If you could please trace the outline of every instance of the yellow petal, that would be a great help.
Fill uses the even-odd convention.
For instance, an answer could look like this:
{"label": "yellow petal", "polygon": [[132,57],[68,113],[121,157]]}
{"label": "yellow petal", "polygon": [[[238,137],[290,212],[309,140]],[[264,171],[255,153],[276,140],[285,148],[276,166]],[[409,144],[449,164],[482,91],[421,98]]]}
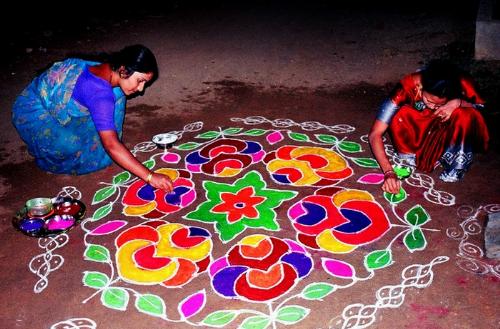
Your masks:
{"label": "yellow petal", "polygon": [[317,244],[323,249],[330,252],[335,253],[347,253],[355,249],[357,247],[353,245],[346,244],[340,241],[332,234],[331,230],[325,230],[318,235],[316,239]]}

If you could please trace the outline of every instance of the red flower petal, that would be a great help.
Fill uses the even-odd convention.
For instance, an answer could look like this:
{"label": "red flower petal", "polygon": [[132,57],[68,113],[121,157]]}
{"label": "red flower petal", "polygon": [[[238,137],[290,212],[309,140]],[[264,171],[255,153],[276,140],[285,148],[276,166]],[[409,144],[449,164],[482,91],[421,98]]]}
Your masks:
{"label": "red flower petal", "polygon": [[314,236],[298,233],[298,235],[297,236],[299,241],[303,244],[313,249],[320,249],[316,241],[316,237]]}
{"label": "red flower petal", "polygon": [[164,281],[162,284],[166,286],[176,286],[174,287],[180,286],[188,282],[196,272],[196,267],[191,261],[183,259],[178,259],[179,267],[176,273],[173,277],[168,280]]}
{"label": "red flower petal", "polygon": [[150,202],[150,200],[144,200],[139,197],[138,194],[139,190],[146,184],[141,180],[137,180],[128,187],[124,194],[122,202],[126,205],[129,206],[141,206],[146,204]]}
{"label": "red flower petal", "polygon": [[159,241],[159,236],[157,231],[153,228],[146,226],[138,226],[126,230],[121,233],[116,239],[115,243],[118,249],[125,243],[132,240],[147,240],[153,242]]}
{"label": "red flower petal", "polygon": [[204,237],[197,236],[191,237],[189,235],[189,229],[186,227],[182,227],[174,232],[171,236],[171,239],[174,244],[179,247],[184,248],[189,248],[197,245],[201,243],[207,239]]}
{"label": "red flower petal", "polygon": [[353,245],[358,245],[370,242],[380,237],[391,227],[385,213],[379,204],[374,202],[362,200],[354,200],[352,201],[348,201],[342,204],[342,209],[350,209],[362,212],[364,214],[371,219],[372,223],[361,231],[356,233],[344,233],[333,230],[332,234],[342,242]]}
{"label": "red flower petal", "polygon": [[[256,269],[267,270],[271,266],[279,261],[283,254],[287,252],[289,249],[288,245],[284,242],[275,238],[270,238],[271,240],[272,248],[265,248],[259,249],[259,245],[266,240],[262,240],[256,247],[248,246],[237,246],[228,253],[228,263],[234,266],[241,265]],[[258,254],[258,251],[268,251],[264,254]],[[255,253],[249,253],[250,249],[254,249]]]}
{"label": "red flower petal", "polygon": [[251,285],[248,281],[246,276],[242,275],[235,283],[235,290],[238,295],[243,296],[250,300],[257,301],[266,301],[277,297],[282,295],[288,291],[294,284],[297,277],[297,274],[293,267],[288,264],[283,263],[283,276],[281,281],[270,289],[264,288],[258,288]]}
{"label": "red flower petal", "polygon": [[133,256],[135,261],[140,268],[151,270],[156,270],[160,269],[164,267],[171,262],[171,259],[167,257],[155,257],[156,247],[155,245],[151,245],[136,251]]}

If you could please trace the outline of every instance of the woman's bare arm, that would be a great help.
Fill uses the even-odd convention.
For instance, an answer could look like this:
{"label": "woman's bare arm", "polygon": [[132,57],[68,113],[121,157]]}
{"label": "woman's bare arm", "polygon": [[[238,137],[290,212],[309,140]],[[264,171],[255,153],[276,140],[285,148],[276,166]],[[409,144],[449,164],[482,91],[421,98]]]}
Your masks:
{"label": "woman's bare arm", "polygon": [[172,182],[169,176],[157,173],[153,173],[134,157],[131,152],[127,149],[119,139],[115,130],[107,130],[105,131],[100,131],[99,133],[103,146],[112,159],[120,166],[151,185],[156,188],[171,192],[173,188]]}
{"label": "woman's bare arm", "polygon": [[387,156],[383,142],[383,137],[389,125],[382,121],[377,119],[373,124],[369,133],[369,140],[370,146],[375,157],[384,174],[384,183],[381,188],[386,192],[390,193],[395,194],[399,193],[400,187],[400,182],[397,178],[397,175],[393,171],[392,166]]}

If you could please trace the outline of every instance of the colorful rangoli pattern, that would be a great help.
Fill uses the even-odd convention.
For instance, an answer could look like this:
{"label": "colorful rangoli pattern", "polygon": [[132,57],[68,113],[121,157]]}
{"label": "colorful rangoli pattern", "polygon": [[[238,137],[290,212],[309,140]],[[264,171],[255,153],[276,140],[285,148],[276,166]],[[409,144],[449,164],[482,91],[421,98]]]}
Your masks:
{"label": "colorful rangoli pattern", "polygon": [[371,194],[365,191],[349,189],[339,189],[326,188],[316,191],[314,195],[305,197],[290,208],[288,215],[298,233],[298,240],[310,248],[324,250],[334,253],[347,253],[353,251],[358,246],[372,242],[383,236],[390,229],[390,224],[386,214],[382,207],[376,202]]}
{"label": "colorful rangoli pattern", "polygon": [[198,206],[196,210],[186,215],[185,218],[210,223],[215,223],[215,227],[223,242],[229,241],[241,233],[247,228],[259,228],[274,231],[279,230],[279,225],[276,219],[276,212],[274,209],[280,206],[283,201],[293,198],[298,192],[275,190],[266,188],[267,185],[262,178],[261,174],[255,171],[251,171],[233,184],[218,183],[210,181],[205,181],[203,186],[206,191],[207,200]]}
{"label": "colorful rangoli pattern", "polygon": [[[429,176],[412,172],[396,161],[398,175],[406,179],[400,192],[395,195],[380,192],[379,185],[383,182],[376,160],[363,154],[362,144],[336,135],[353,132],[354,128],[347,125],[326,126],[316,122],[297,123],[289,119],[267,120],[261,116],[231,120],[248,125],[272,124],[273,129],[233,127],[202,132],[169,150],[157,150],[155,145],[149,142],[139,144],[132,150],[133,154],[154,152],[143,164],[150,169],[170,176],[174,183],[174,191],[168,194],[157,190],[126,172],[117,174],[94,194],[92,205],[97,207],[91,216],[81,223],[85,234],[85,261],[107,264],[107,271],[98,268],[84,271],[82,281],[85,286],[94,290],[84,303],[97,296],[105,307],[123,311],[134,307],[140,313],[170,322],[183,322],[189,325],[205,327],[256,329],[301,326],[300,322],[308,317],[315,302],[326,301],[338,290],[351,288],[359,282],[372,279],[378,272],[398,261],[406,261],[398,253],[423,251],[427,245],[426,236],[438,230],[430,228],[431,216],[422,205],[408,205],[405,184],[424,189],[423,196],[429,202],[450,205],[454,203],[453,197],[435,189]],[[376,310],[386,306],[358,304],[346,305],[344,314],[336,316],[342,328],[363,328],[374,321]],[[239,309],[206,307],[213,298],[237,300],[238,305],[247,303],[251,306]],[[174,133],[181,139],[186,134],[201,131],[203,123],[195,122]],[[121,200],[126,220],[110,218]],[[354,182],[380,193],[380,204],[370,192],[349,186]],[[183,294],[195,282],[209,288]],[[214,255],[214,245],[221,242],[228,250],[222,249],[222,255]],[[425,265],[409,265],[402,274],[417,268]],[[400,242],[397,256],[393,251],[396,240]],[[436,258],[427,268],[440,263],[442,258]],[[391,241],[379,241],[390,232]],[[169,296],[169,289],[184,287]],[[114,240],[113,249],[108,248],[110,237]],[[363,257],[349,258],[352,251]],[[304,285],[301,281],[322,278]],[[372,310],[368,318],[363,318],[368,309]],[[163,168],[156,168],[158,158]],[[252,307],[259,302],[266,307]],[[368,246],[377,241],[377,248]],[[405,281],[404,288],[412,285]],[[366,135],[360,139],[366,143]]]}
{"label": "colorful rangoli pattern", "polygon": [[310,147],[288,146],[290,145],[281,147],[276,151],[271,152],[267,154],[264,160],[272,177],[276,182],[296,186],[325,186],[332,185],[351,176],[353,172],[344,158],[334,151],[320,147]]}
{"label": "colorful rangoli pattern", "polygon": [[190,179],[190,173],[184,170],[175,170],[163,168],[155,171],[155,172],[168,175],[172,179],[174,188],[173,193],[168,194],[164,191],[155,189],[150,185],[141,180],[137,180],[129,186],[124,195],[122,201],[124,205],[123,214],[130,216],[140,216],[144,218],[155,219],[161,218],[167,215],[178,211],[190,205],[196,199],[196,192],[194,188],[194,184]]}
{"label": "colorful rangoli pattern", "polygon": [[259,143],[248,141],[244,141],[237,139],[219,139],[205,146],[198,151],[193,152],[186,156],[186,168],[192,172],[197,173],[202,173],[213,176],[222,177],[233,177],[252,164],[260,161],[263,157],[265,153]]}
{"label": "colorful rangoli pattern", "polygon": [[311,257],[299,245],[292,241],[258,234],[245,237],[228,251],[227,256],[218,259],[210,266],[210,274],[214,291],[226,298],[235,298],[257,302],[269,301],[279,297],[289,291],[302,278],[306,277],[311,271],[313,264]]}
{"label": "colorful rangoli pattern", "polygon": [[179,287],[189,282],[193,277],[206,270],[210,260],[212,246],[211,235],[207,230],[196,227],[188,227],[180,224],[168,223],[164,221],[151,221],[123,231],[117,238],[115,242],[116,248],[116,263],[120,277],[125,281],[138,284],[159,284],[169,287]]}

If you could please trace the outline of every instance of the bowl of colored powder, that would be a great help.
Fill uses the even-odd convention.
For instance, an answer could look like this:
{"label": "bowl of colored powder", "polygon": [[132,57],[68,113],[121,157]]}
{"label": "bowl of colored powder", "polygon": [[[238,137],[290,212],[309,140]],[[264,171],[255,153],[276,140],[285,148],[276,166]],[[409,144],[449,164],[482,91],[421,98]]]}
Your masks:
{"label": "bowl of colored powder", "polygon": [[162,149],[171,148],[176,141],[177,141],[178,137],[177,135],[169,133],[161,133],[163,134],[158,134],[154,136],[153,135],[152,142],[156,144],[157,147]]}
{"label": "bowl of colored powder", "polygon": [[26,202],[26,207],[29,214],[33,216],[43,216],[47,214],[52,211],[53,207],[52,201],[50,198],[40,197],[39,198],[35,198],[31,199]]}

